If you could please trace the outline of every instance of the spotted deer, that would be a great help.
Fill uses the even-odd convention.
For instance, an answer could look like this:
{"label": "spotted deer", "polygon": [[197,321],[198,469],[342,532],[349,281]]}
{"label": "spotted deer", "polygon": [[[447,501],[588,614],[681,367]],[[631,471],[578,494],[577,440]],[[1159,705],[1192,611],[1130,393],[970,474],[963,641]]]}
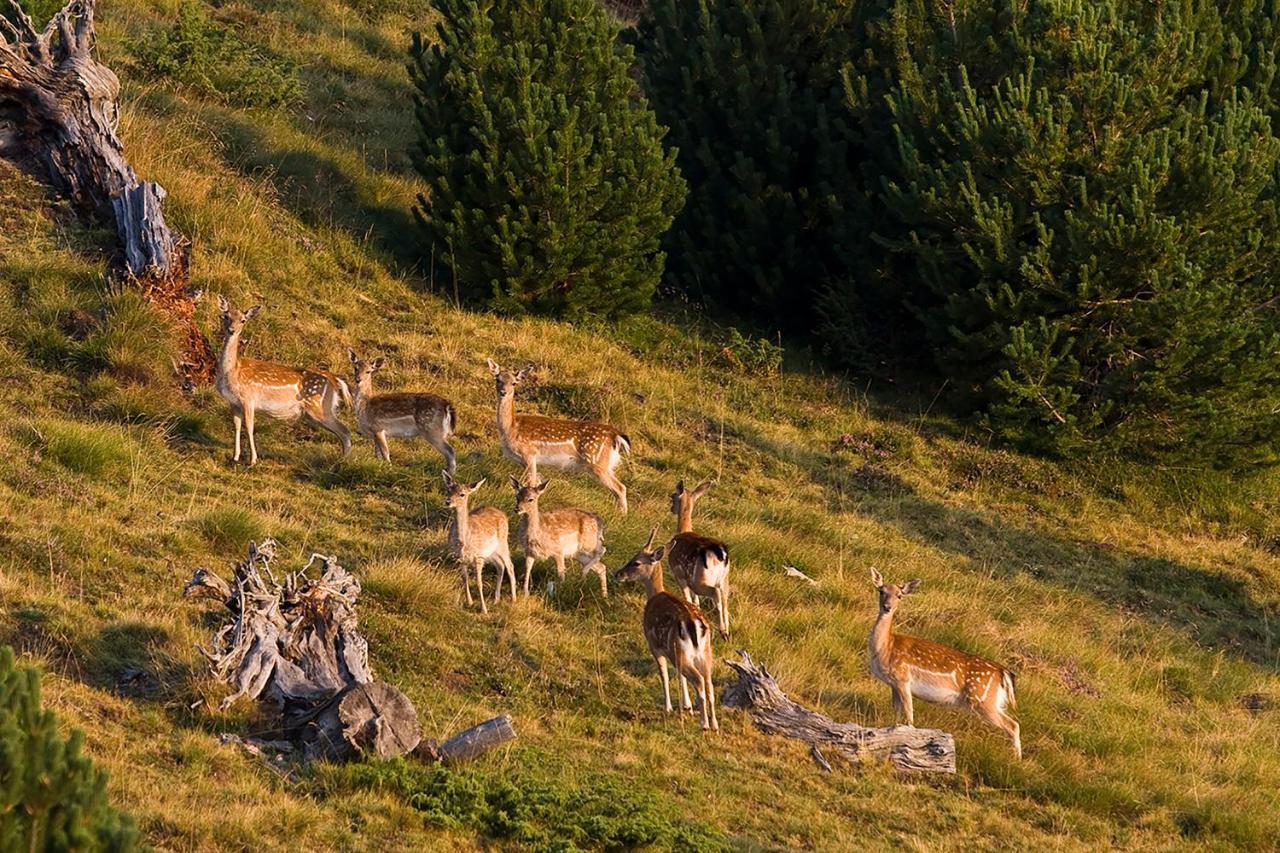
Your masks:
{"label": "spotted deer", "polygon": [[530,483],[539,482],[537,468],[539,464],[563,470],[584,470],[612,492],[622,513],[627,513],[627,489],[614,473],[623,455],[631,452],[630,438],[608,424],[515,413],[514,397],[517,386],[526,380],[532,368],[527,367],[514,372],[505,369],[489,358],[486,363],[496,379],[497,399],[497,423],[504,455],[526,467],[521,480]]}
{"label": "spotted deer", "polygon": [[485,563],[497,566],[499,571],[494,603],[501,601],[504,572],[509,580],[512,599],[516,599],[516,578],[508,542],[509,529],[507,515],[494,507],[470,509],[469,497],[485,483],[483,478],[471,486],[459,483],[446,470],[443,475],[446,492],[446,505],[455,511],[455,516],[450,526],[448,538],[450,552],[458,562],[468,606],[475,604],[470,589],[469,571],[473,569],[481,611],[487,614],[482,576]]}
{"label": "spotted deer", "polygon": [[968,708],[1009,735],[1017,758],[1022,758],[1019,723],[1005,710],[1016,706],[1014,673],[991,661],[924,639],[892,633],[892,621],[902,598],[914,592],[920,584],[920,580],[910,580],[904,585],[885,585],[879,571],[871,569],[872,580],[879,593],[879,614],[869,638],[871,671],[876,678],[890,686],[895,707],[905,718],[908,726],[914,726],[912,696],[941,705]]}
{"label": "spotted deer", "polygon": [[219,297],[224,341],[216,374],[217,390],[231,407],[235,432],[234,462],[241,459],[241,426],[247,434],[251,467],[258,461],[255,439],[255,414],[260,412],[276,419],[293,420],[302,416],[333,433],[341,442],[344,456],[351,450],[350,430],[337,418],[341,403],[351,404],[351,396],[346,382],[329,372],[240,357],[239,350],[244,325],[261,311],[261,305],[256,305],[242,313],[223,297]]}
{"label": "spotted deer", "polygon": [[559,582],[563,583],[565,576],[565,562],[569,557],[581,562],[583,578],[590,572],[595,572],[599,578],[602,596],[607,598],[607,570],[600,560],[606,550],[603,539],[604,525],[600,515],[569,507],[542,512],[539,507],[539,499],[550,483],[545,481],[536,486],[525,486],[512,476],[511,484],[515,492],[516,511],[520,516],[517,537],[525,554],[524,589],[527,598],[530,593],[530,576],[535,560],[554,559]]}
{"label": "spotted deer", "polygon": [[696,605],[684,601],[664,591],[662,560],[666,546],[652,547],[657,531],[656,526],[643,548],[614,577],[619,582],[637,581],[646,586],[648,596],[642,619],[644,635],[650,651],[658,667],[664,691],[665,712],[672,713],[667,661],[674,663],[680,679],[682,703],[682,710],[692,711],[687,681],[693,680],[699,696],[703,729],[718,730],[712,679],[713,657],[710,627],[704,614]]}
{"label": "spotted deer", "polygon": [[692,511],[695,504],[713,485],[713,481],[705,481],[691,491],[686,490],[682,479],[671,496],[671,508],[678,520],[678,531],[668,544],[668,560],[673,574],[682,588],[687,601],[697,603],[696,596],[710,596],[715,602],[719,630],[726,638],[729,634],[728,588],[729,557],[728,548],[722,541],[694,533],[692,523]]}
{"label": "spotted deer", "polygon": [[445,457],[448,474],[456,472],[456,455],[448,440],[457,426],[456,410],[449,401],[439,396],[425,392],[405,393],[373,393],[373,376],[386,362],[381,356],[364,362],[353,349],[347,349],[354,375],[354,407],[358,433],[374,441],[377,457],[390,462],[388,438],[412,438],[420,436]]}

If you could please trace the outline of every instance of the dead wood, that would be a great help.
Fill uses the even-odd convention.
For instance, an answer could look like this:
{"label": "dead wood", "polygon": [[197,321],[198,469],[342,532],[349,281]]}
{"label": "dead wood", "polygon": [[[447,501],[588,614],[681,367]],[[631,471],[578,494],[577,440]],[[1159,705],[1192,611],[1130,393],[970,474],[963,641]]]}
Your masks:
{"label": "dead wood", "polygon": [[868,728],[849,723],[840,723],[796,703],[784,694],[774,677],[761,665],[756,664],[745,651],[739,651],[741,661],[726,660],[726,664],[738,674],[738,681],[721,692],[723,706],[745,709],[763,731],[810,743],[813,757],[826,770],[830,770],[822,751],[838,754],[852,762],[870,758],[889,760],[901,770],[955,773],[955,747],[952,735],[944,731],[903,726]]}

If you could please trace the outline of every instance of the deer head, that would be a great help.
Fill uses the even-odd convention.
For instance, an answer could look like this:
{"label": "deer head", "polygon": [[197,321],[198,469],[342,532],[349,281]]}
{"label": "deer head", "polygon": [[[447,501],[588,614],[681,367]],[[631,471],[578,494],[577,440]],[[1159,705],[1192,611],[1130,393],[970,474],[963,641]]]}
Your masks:
{"label": "deer head", "polygon": [[520,514],[528,514],[537,508],[538,499],[548,486],[550,481],[544,481],[536,486],[524,486],[516,477],[511,477],[510,481],[516,496],[516,511]]}
{"label": "deer head", "polygon": [[219,306],[221,313],[222,332],[224,337],[229,337],[241,331],[246,323],[257,315],[261,311],[262,305],[254,305],[244,313],[238,309],[223,296],[219,296]]}
{"label": "deer head", "polygon": [[377,357],[368,362],[361,360],[353,349],[348,348],[348,354],[353,368],[354,380],[357,387],[364,387],[366,381],[371,388],[372,375],[385,365],[385,358]]}
{"label": "deer head", "polygon": [[918,579],[913,579],[901,586],[894,584],[884,585],[882,575],[873,567],[871,573],[872,582],[879,592],[879,606],[881,614],[889,615],[894,613],[899,605],[902,598],[913,593],[922,582]]}
{"label": "deer head", "polygon": [[649,582],[656,572],[661,573],[661,561],[665,553],[665,545],[660,545],[656,548],[652,548],[658,527],[654,527],[646,543],[632,559],[615,573],[615,580],[622,582],[636,581],[644,583]]}
{"label": "deer head", "polygon": [[514,396],[516,388],[527,380],[533,371],[533,365],[527,366],[516,371],[507,370],[491,359],[487,359],[487,365],[495,378],[498,397],[503,399]]}
{"label": "deer head", "polygon": [[691,512],[695,503],[716,483],[712,480],[705,480],[691,491],[685,489],[684,480],[679,480],[676,485],[675,490],[671,496],[671,509],[672,513],[679,516],[683,510]]}
{"label": "deer head", "polygon": [[445,505],[451,508],[465,507],[471,494],[478,490],[485,483],[487,478],[482,478],[473,485],[467,485],[456,481],[446,472],[442,472],[446,494]]}

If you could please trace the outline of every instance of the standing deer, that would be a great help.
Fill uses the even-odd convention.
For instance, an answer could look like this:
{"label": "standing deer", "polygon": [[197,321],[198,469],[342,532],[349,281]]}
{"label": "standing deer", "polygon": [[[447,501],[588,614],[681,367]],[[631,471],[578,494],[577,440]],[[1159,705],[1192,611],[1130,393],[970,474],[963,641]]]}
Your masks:
{"label": "standing deer", "polygon": [[430,393],[392,393],[374,394],[373,389],[373,374],[384,366],[384,359],[379,357],[367,362],[360,359],[354,350],[348,349],[354,373],[354,405],[358,433],[373,440],[377,457],[390,462],[388,437],[409,438],[421,436],[445,458],[448,474],[456,472],[456,455],[448,440],[457,426],[456,410],[448,400]]}
{"label": "standing deer", "polygon": [[657,532],[656,526],[641,551],[614,576],[618,582],[639,581],[646,585],[648,597],[643,614],[643,631],[650,651],[658,666],[663,686],[666,713],[671,713],[672,709],[667,661],[673,661],[680,678],[682,702],[682,710],[692,711],[687,681],[691,679],[696,683],[700,703],[703,729],[718,730],[712,679],[713,659],[710,627],[702,611],[695,605],[684,601],[664,591],[662,563],[665,546],[650,550]]}
{"label": "standing deer", "polygon": [[240,357],[239,348],[244,325],[261,311],[261,305],[255,305],[246,312],[239,311],[223,297],[219,297],[224,342],[216,374],[217,390],[231,407],[235,432],[234,462],[241,458],[241,426],[247,432],[251,467],[258,461],[255,439],[255,413],[260,412],[276,419],[291,420],[303,416],[336,435],[341,442],[344,456],[349,452],[351,444],[349,429],[339,420],[337,413],[342,402],[351,403],[351,395],[345,382],[329,372],[304,368],[296,368],[276,363]]}
{"label": "standing deer", "polygon": [[538,483],[537,465],[541,463],[554,468],[569,470],[585,470],[613,493],[623,515],[627,512],[627,488],[613,473],[624,454],[631,454],[630,438],[609,425],[596,422],[554,418],[537,415],[519,415],[515,413],[514,400],[516,387],[526,379],[531,369],[527,367],[515,372],[504,369],[491,359],[487,363],[496,380],[497,398],[497,423],[504,455],[525,466],[523,481],[531,483]]}
{"label": "standing deer", "polygon": [[692,509],[697,500],[709,490],[714,482],[706,480],[692,491],[686,490],[681,479],[672,495],[672,512],[678,517],[678,533],[668,544],[669,561],[673,574],[683,589],[686,600],[697,604],[696,596],[711,596],[715,602],[719,629],[726,638],[729,634],[728,589],[729,554],[727,546],[721,541],[694,533],[692,527]]}
{"label": "standing deer", "polygon": [[547,480],[536,486],[524,486],[513,476],[510,483],[515,491],[516,511],[521,516],[518,528],[518,538],[525,554],[524,592],[529,597],[531,571],[535,560],[554,559],[559,582],[564,582],[566,558],[575,558],[581,563],[583,577],[593,570],[598,576],[603,597],[607,597],[607,570],[600,560],[606,549],[603,541],[604,525],[599,515],[574,508],[564,508],[542,512],[539,508],[539,499],[549,484]]}
{"label": "standing deer", "polygon": [[1014,673],[995,663],[928,640],[892,633],[894,615],[903,597],[914,592],[920,584],[920,580],[910,580],[904,586],[885,585],[879,572],[873,568],[871,572],[873,583],[879,592],[879,615],[869,637],[871,671],[876,678],[890,686],[895,708],[905,716],[907,725],[914,726],[912,696],[946,706],[967,707],[1010,736],[1016,756],[1022,758],[1019,723],[1005,711],[1016,706]]}
{"label": "standing deer", "polygon": [[459,483],[446,471],[443,475],[446,491],[446,505],[455,510],[455,517],[450,526],[448,539],[450,551],[458,562],[468,605],[474,604],[470,589],[469,570],[474,570],[479,601],[482,612],[487,614],[482,577],[483,566],[487,563],[497,566],[499,570],[495,604],[500,602],[504,572],[509,579],[512,599],[516,600],[516,576],[508,545],[509,526],[506,514],[493,507],[469,509],[469,497],[485,482],[483,478],[471,486]]}

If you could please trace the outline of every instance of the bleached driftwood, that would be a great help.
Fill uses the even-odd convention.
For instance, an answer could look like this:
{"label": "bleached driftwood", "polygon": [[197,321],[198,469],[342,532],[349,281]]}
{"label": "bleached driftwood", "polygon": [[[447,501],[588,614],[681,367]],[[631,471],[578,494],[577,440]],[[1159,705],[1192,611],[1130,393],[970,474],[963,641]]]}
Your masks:
{"label": "bleached driftwood", "polygon": [[739,651],[741,660],[724,662],[738,674],[738,681],[721,692],[721,705],[747,710],[763,731],[810,743],[815,760],[829,772],[830,767],[823,755],[824,750],[854,761],[872,758],[888,760],[902,770],[955,773],[955,744],[951,734],[938,730],[899,726],[884,728],[868,728],[849,723],[840,723],[796,703],[781,690],[775,678],[761,665],[757,665],[745,651]]}
{"label": "bleached driftwood", "polygon": [[415,755],[428,761],[452,764],[464,762],[477,757],[500,745],[516,738],[511,716],[504,714],[455,735],[443,744],[438,745],[431,741],[424,741],[415,751]]}
{"label": "bleached driftwood", "polygon": [[[397,688],[374,679],[368,663],[368,644],[359,631],[355,605],[361,589],[359,582],[332,557],[315,554],[303,569],[278,580],[270,568],[275,555],[274,541],[250,545],[247,559],[235,565],[232,584],[203,568],[196,572],[183,591],[187,598],[211,598],[227,608],[232,619],[216,631],[209,647],[199,647],[216,678],[236,688],[221,704],[224,709],[243,696],[274,704],[282,714],[284,732],[301,743],[306,758],[342,759],[360,756],[393,757],[414,750],[421,738],[416,709]],[[308,576],[308,570],[318,562],[323,570],[319,577]]]}

